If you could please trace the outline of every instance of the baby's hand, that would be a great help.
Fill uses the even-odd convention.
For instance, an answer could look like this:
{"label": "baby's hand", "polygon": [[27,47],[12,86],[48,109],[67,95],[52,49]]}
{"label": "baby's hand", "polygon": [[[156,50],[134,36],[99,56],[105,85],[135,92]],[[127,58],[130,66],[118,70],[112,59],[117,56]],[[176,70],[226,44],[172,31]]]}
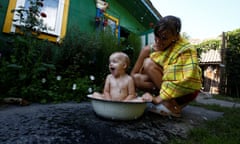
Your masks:
{"label": "baby's hand", "polygon": [[144,100],[140,97],[139,97],[129,100],[126,101],[135,102],[144,102]]}

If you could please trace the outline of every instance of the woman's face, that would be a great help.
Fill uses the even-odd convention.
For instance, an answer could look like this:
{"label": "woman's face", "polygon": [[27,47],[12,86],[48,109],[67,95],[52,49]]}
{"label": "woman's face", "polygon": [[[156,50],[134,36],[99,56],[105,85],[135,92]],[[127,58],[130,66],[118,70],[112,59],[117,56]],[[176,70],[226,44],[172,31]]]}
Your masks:
{"label": "woman's face", "polygon": [[171,31],[169,30],[164,30],[160,32],[159,32],[158,36],[155,36],[155,45],[157,50],[163,51],[167,48],[171,46],[171,44],[173,44],[177,39],[177,35],[173,35]]}

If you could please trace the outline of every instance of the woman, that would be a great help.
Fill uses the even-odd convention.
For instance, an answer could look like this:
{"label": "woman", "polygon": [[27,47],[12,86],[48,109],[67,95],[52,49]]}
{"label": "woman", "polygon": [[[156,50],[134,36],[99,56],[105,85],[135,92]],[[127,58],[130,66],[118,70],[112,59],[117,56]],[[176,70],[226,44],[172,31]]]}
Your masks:
{"label": "woman", "polygon": [[[155,43],[151,45],[147,46],[142,49],[136,62],[131,72],[131,76],[133,77],[136,88],[143,90],[148,92],[143,94],[142,98],[146,101],[150,101],[154,104],[148,110],[164,115],[179,117],[181,116],[181,109],[185,106],[196,97],[201,87],[201,70],[198,63],[197,51],[184,39],[180,36],[181,24],[180,19],[174,16],[166,16],[159,21],[154,28]],[[158,92],[156,96],[154,94],[157,90]]]}

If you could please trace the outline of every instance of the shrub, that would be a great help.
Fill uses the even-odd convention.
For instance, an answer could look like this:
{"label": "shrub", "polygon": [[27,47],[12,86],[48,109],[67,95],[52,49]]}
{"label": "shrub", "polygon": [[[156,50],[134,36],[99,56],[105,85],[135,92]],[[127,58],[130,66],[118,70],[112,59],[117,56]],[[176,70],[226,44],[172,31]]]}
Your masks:
{"label": "shrub", "polygon": [[[14,34],[9,36],[4,44],[0,46],[0,74],[2,78],[0,80],[0,98],[7,97],[21,97],[33,102],[40,102],[44,103],[49,102],[57,102],[74,100],[75,101],[83,101],[91,88],[91,91],[99,91],[102,89],[105,78],[109,72],[108,65],[108,59],[110,54],[116,51],[125,51],[130,57],[135,59],[140,47],[140,39],[135,36],[130,36],[127,45],[121,45],[115,35],[111,32],[107,30],[103,32],[93,33],[82,33],[77,26],[70,28],[65,38],[61,42],[60,44],[53,43],[46,40],[41,40],[37,38],[41,31],[46,29],[47,26],[43,25],[43,21],[37,16],[45,16],[40,13],[40,7],[42,7],[42,0],[30,0],[30,8],[25,10],[24,6],[14,10],[21,17],[13,21],[19,21],[20,23],[25,23],[25,25],[19,25],[22,34]],[[96,79],[93,81],[89,79],[90,74]],[[22,17],[27,14],[27,17]]]}

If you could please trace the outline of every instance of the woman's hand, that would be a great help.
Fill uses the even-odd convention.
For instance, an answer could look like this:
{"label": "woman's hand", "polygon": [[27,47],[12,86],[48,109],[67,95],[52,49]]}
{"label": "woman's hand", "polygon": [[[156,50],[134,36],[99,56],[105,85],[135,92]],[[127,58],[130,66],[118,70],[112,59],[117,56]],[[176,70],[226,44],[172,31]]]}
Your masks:
{"label": "woman's hand", "polygon": [[147,102],[151,102],[155,104],[158,104],[162,102],[163,101],[160,96],[153,96],[149,93],[145,93],[142,95],[142,99]]}
{"label": "woman's hand", "polygon": [[145,93],[142,95],[142,99],[147,102],[152,102],[153,100],[153,96],[149,93]]}

